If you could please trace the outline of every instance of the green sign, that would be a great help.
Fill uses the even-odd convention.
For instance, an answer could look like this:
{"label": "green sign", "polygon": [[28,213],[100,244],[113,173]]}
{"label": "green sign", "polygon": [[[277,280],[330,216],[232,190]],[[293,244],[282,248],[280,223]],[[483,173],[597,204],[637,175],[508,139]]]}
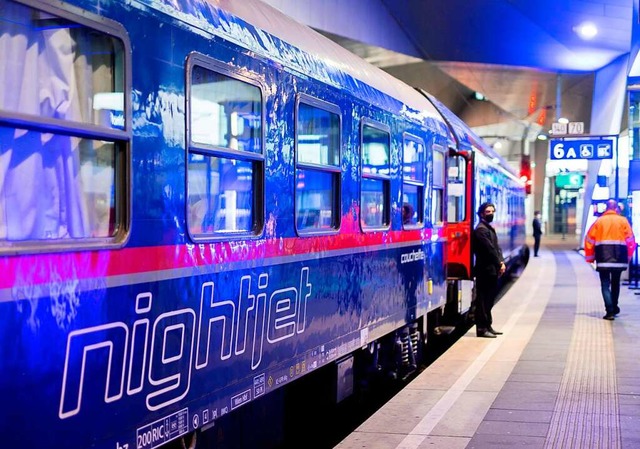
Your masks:
{"label": "green sign", "polygon": [[566,189],[580,189],[583,185],[583,175],[579,173],[565,173],[557,175],[555,181],[556,187]]}

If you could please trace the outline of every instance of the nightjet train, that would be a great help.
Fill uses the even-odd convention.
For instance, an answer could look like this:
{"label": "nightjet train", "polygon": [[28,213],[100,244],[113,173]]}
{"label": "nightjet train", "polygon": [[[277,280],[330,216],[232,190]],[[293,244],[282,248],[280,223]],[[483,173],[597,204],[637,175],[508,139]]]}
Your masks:
{"label": "nightjet train", "polygon": [[325,366],[334,366],[351,387],[358,381],[353,367],[370,362],[374,371],[403,378],[418,364],[426,341],[440,327],[464,317],[471,302],[471,237],[477,204],[490,199],[497,207],[495,225],[509,266],[523,265],[528,255],[524,236],[525,186],[513,169],[436,98],[410,87],[258,0],[4,0],[0,6],[0,325],[0,432],[4,447],[154,448],[215,424],[223,416]]}

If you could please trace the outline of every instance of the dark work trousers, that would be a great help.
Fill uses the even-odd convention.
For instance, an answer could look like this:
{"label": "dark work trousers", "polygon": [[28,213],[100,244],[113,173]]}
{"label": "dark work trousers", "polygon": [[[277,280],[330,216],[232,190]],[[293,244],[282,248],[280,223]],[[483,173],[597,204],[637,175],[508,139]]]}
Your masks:
{"label": "dark work trousers", "polygon": [[539,235],[534,235],[534,256],[538,256],[539,248],[540,248],[541,236]]}
{"label": "dark work trousers", "polygon": [[603,269],[599,268],[598,271],[601,283],[601,289],[607,315],[613,315],[619,312],[618,303],[620,288],[620,280],[622,271],[618,269],[613,270],[609,269]]}
{"label": "dark work trousers", "polygon": [[475,312],[475,319],[477,330],[487,330],[492,327],[492,316],[491,312],[497,292],[498,280],[498,275],[487,275],[483,274],[482,276],[477,276],[475,285],[476,289],[476,297],[475,301],[476,305]]}

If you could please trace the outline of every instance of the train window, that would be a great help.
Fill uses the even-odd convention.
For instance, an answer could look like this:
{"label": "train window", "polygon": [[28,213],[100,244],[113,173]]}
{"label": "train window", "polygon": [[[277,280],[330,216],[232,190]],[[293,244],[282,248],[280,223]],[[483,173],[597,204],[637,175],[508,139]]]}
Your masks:
{"label": "train window", "polygon": [[402,214],[403,225],[406,227],[420,227],[424,222],[425,180],[425,146],[423,141],[416,137],[407,134],[404,136],[403,149],[403,188],[402,197],[403,201]]}
{"label": "train window", "polygon": [[447,217],[448,222],[460,222],[466,220],[466,211],[465,207],[466,201],[466,160],[461,155],[451,155],[448,160],[447,181],[448,194]]}
{"label": "train window", "polygon": [[361,127],[362,149],[361,213],[361,225],[364,229],[369,228],[378,229],[386,227],[390,224],[390,134],[388,129],[380,129],[380,125],[368,124],[364,122]]}
{"label": "train window", "polygon": [[193,53],[189,58],[188,67],[190,75],[188,117],[189,128],[188,181],[188,213],[187,218],[189,233],[194,240],[200,240],[258,235],[262,232],[263,218],[263,183],[264,163],[262,138],[263,120],[263,100],[261,88],[253,80],[231,72],[229,68],[202,55]]}
{"label": "train window", "polygon": [[444,217],[443,210],[444,212],[444,188],[445,166],[445,154],[439,151],[433,151],[433,185],[431,211],[431,220],[433,224],[442,224]]}
{"label": "train window", "polygon": [[296,211],[296,225],[299,232],[335,231],[340,225],[339,203],[340,195],[340,116],[338,107],[304,96],[300,94],[297,109],[296,122]]}
{"label": "train window", "polygon": [[432,213],[431,220],[434,225],[441,225],[443,222],[443,212],[444,190],[441,188],[434,188],[432,194]]}
{"label": "train window", "polygon": [[190,136],[192,144],[202,144],[261,154],[262,118],[262,95],[259,87],[203,67],[195,66],[192,72],[190,95]]}
{"label": "train window", "polygon": [[194,237],[209,235],[218,232],[226,233],[233,232],[250,233],[254,231],[254,207],[255,199],[253,190],[254,172],[253,162],[191,153],[189,157],[189,230]]}
{"label": "train window", "polygon": [[0,243],[19,251],[53,251],[75,247],[105,247],[121,245],[125,241],[129,226],[128,150],[130,138],[130,102],[124,92],[130,91],[130,76],[125,68],[129,52],[126,34],[120,26],[110,21],[93,21],[89,14],[78,16],[43,4],[39,9],[9,1],[3,4],[0,19],[0,77],[2,81],[0,99],[0,174]]}
{"label": "train window", "polygon": [[445,157],[443,152],[437,151],[433,151],[433,182],[434,186],[442,187],[444,186],[445,168]]}

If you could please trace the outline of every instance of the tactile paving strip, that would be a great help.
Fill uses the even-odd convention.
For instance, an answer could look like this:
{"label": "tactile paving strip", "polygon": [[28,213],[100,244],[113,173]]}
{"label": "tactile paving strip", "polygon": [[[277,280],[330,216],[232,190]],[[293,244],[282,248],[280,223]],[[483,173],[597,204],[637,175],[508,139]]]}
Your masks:
{"label": "tactile paving strip", "polygon": [[613,449],[621,447],[621,440],[619,432],[618,401],[616,377],[615,356],[612,331],[613,322],[603,320],[604,307],[600,289],[599,278],[578,254],[570,256],[578,280],[576,314],[569,354],[544,448],[586,448]]}

